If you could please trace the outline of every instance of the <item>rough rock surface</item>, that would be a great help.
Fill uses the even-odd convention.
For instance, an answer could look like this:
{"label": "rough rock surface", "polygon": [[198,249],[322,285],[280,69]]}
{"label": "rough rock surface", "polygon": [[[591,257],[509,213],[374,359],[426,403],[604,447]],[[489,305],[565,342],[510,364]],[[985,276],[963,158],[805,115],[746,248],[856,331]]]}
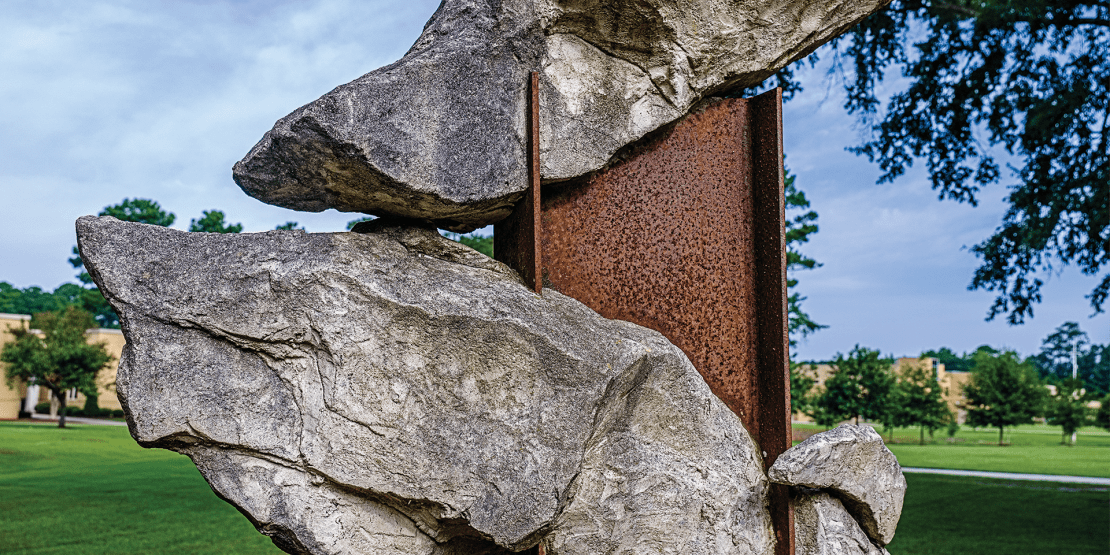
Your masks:
{"label": "rough rock surface", "polygon": [[887,448],[881,437],[870,426],[843,424],[836,429],[816,434],[788,450],[777,459],[767,473],[772,482],[796,486],[829,490],[840,499],[870,537],[881,545],[887,545],[893,538],[903,505],[906,482],[896,458]]}
{"label": "rough rock surface", "polygon": [[368,233],[306,234],[297,230],[235,235],[193,233],[85,216],[77,224],[81,255],[98,286],[119,313],[127,340],[116,382],[132,434],[143,446],[168,448],[190,456],[217,493],[236,506],[287,552],[319,554],[451,554],[516,552],[542,542],[550,555],[641,552],[765,554],[773,550],[765,477],[757,449],[739,421],[711,392],[681,351],[656,332],[625,322],[606,320],[574,300],[550,290],[536,296],[506,267],[428,230],[375,222]]}
{"label": "rough rock surface", "polygon": [[755,85],[886,4],[887,0],[756,0],[748,2],[721,0],[560,1],[556,0],[445,0],[410,51],[399,61],[360,77],[281,119],[234,169],[235,180],[248,194],[272,204],[305,211],[341,210],[422,218],[461,232],[502,219],[526,187],[525,168],[526,86],[529,71],[541,72],[541,175],[548,180],[568,179],[602,167],[620,148],[683,116],[704,97],[732,87]]}
{"label": "rough rock surface", "polygon": [[889,555],[885,548],[875,546],[838,499],[826,493],[815,491],[798,496],[794,501],[796,555]]}

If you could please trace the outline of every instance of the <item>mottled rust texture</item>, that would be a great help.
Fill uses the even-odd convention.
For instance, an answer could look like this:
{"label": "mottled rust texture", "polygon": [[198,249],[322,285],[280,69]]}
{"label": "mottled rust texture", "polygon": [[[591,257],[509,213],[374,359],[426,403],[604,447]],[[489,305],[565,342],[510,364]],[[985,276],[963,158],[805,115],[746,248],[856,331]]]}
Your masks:
{"label": "mottled rust texture", "polygon": [[[781,91],[777,90],[752,98],[715,101],[621,155],[620,160],[601,172],[564,184],[547,186],[542,196],[540,245],[543,284],[577,299],[606,317],[627,320],[660,331],[687,354],[715,393],[736,412],[762,448],[768,467],[790,444],[789,377],[788,371],[783,183],[781,128]],[[793,554],[793,521],[787,489],[776,485],[770,495],[779,555]]]}
{"label": "mottled rust texture", "polygon": [[[781,89],[775,89],[749,100],[752,134],[752,179],[754,210],[756,288],[755,293],[758,316],[757,370],[759,386],[758,418],[760,445],[763,451],[765,468],[769,468],[779,456],[791,446],[790,404],[785,241],[785,215],[782,132]],[[794,555],[794,522],[788,486],[773,484],[771,492],[772,519],[776,535],[776,555]]]}
{"label": "mottled rust texture", "polygon": [[607,317],[627,320],[660,331],[687,354],[716,394],[739,415],[755,439],[760,442],[759,410],[758,343],[756,273],[749,103],[741,98],[715,102],[637,147],[606,170],[557,189],[549,185],[543,199],[541,244],[544,255],[543,273],[546,285],[577,299]]}
{"label": "mottled rust texture", "polygon": [[517,203],[509,217],[494,225],[494,252],[495,258],[515,269],[529,286],[538,294],[541,290],[542,284],[540,277],[542,252],[539,241],[540,187],[539,133],[539,96],[538,73],[532,71],[529,85],[527,146],[529,187],[523,199]]}

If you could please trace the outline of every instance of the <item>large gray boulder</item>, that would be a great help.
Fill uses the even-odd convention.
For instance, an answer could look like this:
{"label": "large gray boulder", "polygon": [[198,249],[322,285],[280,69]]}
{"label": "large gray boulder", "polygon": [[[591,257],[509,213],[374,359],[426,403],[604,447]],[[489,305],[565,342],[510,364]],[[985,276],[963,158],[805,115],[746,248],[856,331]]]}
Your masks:
{"label": "large gray boulder", "polygon": [[838,499],[826,493],[813,491],[797,496],[794,501],[796,555],[889,555],[886,549],[875,545],[864,532]]}
{"label": "large gray boulder", "polygon": [[235,180],[248,194],[268,203],[303,211],[339,210],[421,218],[460,232],[503,219],[526,188],[526,86],[530,71],[540,71],[541,174],[545,180],[565,180],[603,167],[620,148],[683,116],[705,97],[730,88],[755,85],[886,4],[890,0],[756,0],[745,2],[718,0],[557,1],[553,0],[445,0],[408,53],[400,61],[373,71],[282,118],[233,170]]}
{"label": "large gray boulder", "polygon": [[826,490],[838,497],[859,523],[868,536],[880,545],[886,545],[893,539],[902,508],[907,485],[895,455],[886,447],[881,437],[871,426],[844,424],[835,429],[816,434],[783,453],[768,470],[770,481],[777,483]]}
{"label": "large gray boulder", "polygon": [[81,255],[95,281],[120,316],[126,339],[116,383],[132,435],[143,446],[168,448],[189,455],[213,488],[290,554],[451,554],[516,552],[542,542],[551,555],[640,552],[767,554],[774,550],[767,505],[768,484],[756,446],[735,415],[713,395],[683,353],[656,332],[626,322],[606,320],[583,305],[550,289],[537,296],[508,268],[429,230],[374,222],[367,233],[306,234],[297,230],[235,235],[194,233],[88,216],[76,222]]}

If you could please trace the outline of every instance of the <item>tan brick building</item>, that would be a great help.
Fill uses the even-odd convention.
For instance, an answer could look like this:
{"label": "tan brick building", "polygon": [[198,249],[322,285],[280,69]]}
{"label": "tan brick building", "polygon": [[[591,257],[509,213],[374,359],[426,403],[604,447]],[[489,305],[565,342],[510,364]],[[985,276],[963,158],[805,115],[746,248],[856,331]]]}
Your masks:
{"label": "tan brick building", "polygon": [[[119,360],[125,341],[121,331],[114,329],[89,329],[85,334],[90,343],[104,342],[108,353],[115,359],[97,377],[98,407],[117,410],[122,408],[117,398],[114,387]],[[0,419],[16,419],[20,410],[32,410],[35,404],[51,401],[51,393],[48,389],[18,381],[8,386],[5,365],[0,362]],[[11,328],[28,328],[31,316],[0,313],[0,348],[14,339]],[[75,391],[70,391],[67,398],[67,406],[84,406],[85,396]]]}

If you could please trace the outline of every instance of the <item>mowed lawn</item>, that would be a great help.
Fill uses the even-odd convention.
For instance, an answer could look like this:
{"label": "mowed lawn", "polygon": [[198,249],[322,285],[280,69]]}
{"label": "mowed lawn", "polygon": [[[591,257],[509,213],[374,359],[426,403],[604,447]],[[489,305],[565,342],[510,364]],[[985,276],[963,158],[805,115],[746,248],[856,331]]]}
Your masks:
{"label": "mowed lawn", "polygon": [[997,480],[922,474],[905,474],[908,486],[902,515],[895,536],[888,549],[892,555],[1105,555],[1110,552],[1110,494],[1107,487],[1045,482]]}
{"label": "mowed lawn", "polygon": [[[889,434],[876,427],[903,467],[935,468],[1100,477],[1110,478],[1110,432],[1092,427],[1080,429],[1076,446],[1061,445],[1061,429],[1040,424],[1007,428],[1005,434],[1006,446],[998,446],[998,429],[979,429],[961,428],[953,439],[948,438],[944,430],[937,431],[932,441],[926,433],[926,445],[919,445],[919,429],[896,429],[891,443]],[[795,429],[817,431],[825,429],[814,425],[794,424]]]}
{"label": "mowed lawn", "polygon": [[0,553],[33,555],[186,554],[282,554],[267,537],[259,534],[242,514],[216,496],[187,457],[160,449],[141,449],[123,427],[76,425],[60,430],[54,425],[13,423],[0,423]]}
{"label": "mowed lawn", "polygon": [[[51,425],[0,422],[0,554],[175,554],[281,554],[232,507],[217,498],[187,458],[164,450],[146,450],[137,446],[123,427],[73,426],[62,431]],[[901,522],[890,552],[894,555],[925,554],[1106,554],[1110,543],[1110,496],[1106,487],[907,474],[909,486]],[[918,449],[920,454],[948,444],[931,446],[891,445],[898,449]],[[1054,445],[1064,453],[1082,452]]]}

